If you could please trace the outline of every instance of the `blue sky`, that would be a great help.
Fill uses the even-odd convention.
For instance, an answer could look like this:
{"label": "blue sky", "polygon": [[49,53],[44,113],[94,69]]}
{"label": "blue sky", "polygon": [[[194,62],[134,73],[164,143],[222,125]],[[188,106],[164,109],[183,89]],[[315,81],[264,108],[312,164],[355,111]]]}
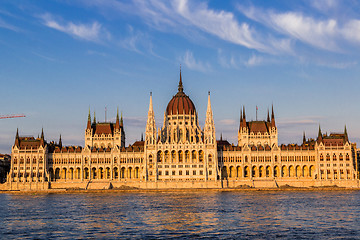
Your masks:
{"label": "blue sky", "polygon": [[162,125],[164,111],[171,98],[177,91],[179,68],[181,64],[185,92],[191,97],[198,111],[201,125],[204,123],[208,92],[210,90],[217,137],[222,133],[224,138],[236,143],[240,109],[245,104],[248,119],[255,119],[255,107],[259,107],[258,118],[265,119],[267,110],[273,103],[278,127],[280,143],[300,143],[305,130],[307,137],[316,137],[319,123],[324,132],[342,132],[346,123],[351,141],[360,143],[360,110],[359,106],[360,72],[360,3],[354,0],[270,1],[190,1],[183,0],[165,1],[154,0],[144,1],[87,0],[29,1],[3,0],[0,4],[0,76],[1,90],[0,115],[23,113],[26,118],[0,120],[0,152],[9,153],[18,127],[20,135],[39,135],[43,126],[46,140],[58,140],[60,133],[65,145],[83,145],[88,111],[95,112],[98,120],[104,121],[106,106],[108,119],[115,120],[117,106],[123,112],[127,145],[139,139],[145,128],[149,99],[149,91],[153,91],[153,99],[157,128]]}

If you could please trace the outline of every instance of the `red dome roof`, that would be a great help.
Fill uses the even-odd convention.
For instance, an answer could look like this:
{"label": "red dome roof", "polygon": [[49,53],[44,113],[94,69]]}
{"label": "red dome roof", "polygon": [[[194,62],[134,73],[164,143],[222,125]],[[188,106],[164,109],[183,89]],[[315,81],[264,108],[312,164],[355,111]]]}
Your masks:
{"label": "red dome roof", "polygon": [[178,88],[178,92],[170,101],[167,107],[166,111],[167,115],[171,115],[184,114],[188,115],[189,114],[195,114],[196,111],[195,106],[189,97],[183,92],[183,88],[181,76],[181,71],[180,73],[180,79]]}

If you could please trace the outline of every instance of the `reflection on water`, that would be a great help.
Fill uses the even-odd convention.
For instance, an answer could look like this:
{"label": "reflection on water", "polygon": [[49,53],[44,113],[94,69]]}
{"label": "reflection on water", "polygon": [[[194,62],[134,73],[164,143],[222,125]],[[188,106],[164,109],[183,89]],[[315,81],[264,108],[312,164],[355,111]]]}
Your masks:
{"label": "reflection on water", "polygon": [[352,238],[360,238],[359,216],[360,212],[360,193],[356,191],[335,191],[313,192],[309,191],[289,192],[225,192],[207,191],[191,192],[175,192],[125,192],[77,194],[21,195],[0,194],[0,238],[17,238],[39,239],[60,238],[64,239],[99,238],[115,239],[122,238],[218,238],[266,239],[283,238],[289,239]]}

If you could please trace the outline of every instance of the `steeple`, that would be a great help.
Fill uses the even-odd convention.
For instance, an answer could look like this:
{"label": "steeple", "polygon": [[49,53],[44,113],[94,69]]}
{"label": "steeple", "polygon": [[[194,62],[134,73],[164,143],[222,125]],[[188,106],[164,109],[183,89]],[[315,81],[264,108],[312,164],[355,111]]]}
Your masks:
{"label": "steeple", "polygon": [[272,104],[272,110],[271,119],[271,123],[272,127],[276,127],[275,122],[275,118],[273,106]]}
{"label": "steeple", "polygon": [[44,146],[45,142],[44,137],[43,127],[42,129],[40,141],[40,145],[43,146]]}
{"label": "steeple", "polygon": [[181,64],[180,66],[180,78],[178,88],[178,92],[183,92],[183,86],[181,72]]}
{"label": "steeple", "polygon": [[245,110],[245,106],[243,106],[243,119],[246,123],[246,117]]}
{"label": "steeple", "polygon": [[267,122],[270,122],[269,110],[268,108],[267,117]]}
{"label": "steeple", "polygon": [[322,141],[322,134],[320,125],[319,123],[318,137],[318,141]]}
{"label": "steeple", "polygon": [[150,97],[149,106],[148,117],[146,126],[145,139],[145,144],[147,145],[151,145],[156,143],[156,131],[155,118],[153,109],[152,96],[152,92],[150,92]]}
{"label": "steeple", "polygon": [[303,144],[307,143],[306,142],[305,130],[303,133]]}
{"label": "steeple", "polygon": [[349,142],[347,130],[346,125],[345,126],[344,132],[345,142]]}
{"label": "steeple", "polygon": [[143,137],[143,133],[141,133],[141,141],[144,141]]}
{"label": "steeple", "polygon": [[90,129],[91,127],[91,121],[90,108],[89,109],[88,118],[87,125],[87,129]]}
{"label": "steeple", "polygon": [[19,138],[18,127],[17,130],[15,140],[15,146],[19,146]]}
{"label": "steeple", "polygon": [[96,124],[96,120],[95,111],[94,112],[93,124]]}
{"label": "steeple", "polygon": [[119,130],[120,128],[119,114],[119,110],[117,107],[117,113],[116,118],[115,129]]}
{"label": "steeple", "polygon": [[120,123],[120,127],[123,128],[123,115],[121,111]]}
{"label": "steeple", "polygon": [[210,90],[208,93],[208,102],[206,116],[204,129],[204,133],[205,143],[208,144],[215,144],[216,139],[215,138],[215,127],[213,118],[213,114],[211,106],[210,94]]}
{"label": "steeple", "polygon": [[59,147],[62,148],[62,140],[61,135],[60,133],[59,142]]}

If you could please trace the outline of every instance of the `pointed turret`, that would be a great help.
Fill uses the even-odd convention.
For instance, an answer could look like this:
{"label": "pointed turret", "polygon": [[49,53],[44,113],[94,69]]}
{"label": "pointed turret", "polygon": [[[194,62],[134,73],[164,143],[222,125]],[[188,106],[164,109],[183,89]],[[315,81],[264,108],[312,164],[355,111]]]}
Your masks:
{"label": "pointed turret", "polygon": [[59,142],[59,147],[62,148],[62,140],[61,135],[60,133]]}
{"label": "pointed turret", "polygon": [[115,128],[116,130],[120,130],[120,125],[119,114],[119,110],[117,107],[117,112],[116,119]]}
{"label": "pointed turret", "polygon": [[273,106],[272,104],[272,110],[271,119],[271,123],[272,127],[276,127],[275,120],[275,118]]}
{"label": "pointed turret", "polygon": [[20,141],[19,137],[18,128],[17,129],[15,140],[15,145],[19,147],[19,143]]}
{"label": "pointed turret", "polygon": [[96,120],[95,111],[94,112],[93,124],[96,124]]}
{"label": "pointed turret", "polygon": [[156,131],[155,118],[153,109],[152,96],[152,92],[150,92],[150,96],[149,107],[147,123],[146,127],[145,138],[145,144],[149,145],[151,144],[155,144],[156,140]]}
{"label": "pointed turret", "polygon": [[344,130],[344,134],[345,140],[344,138],[345,142],[349,142],[347,130],[346,125],[345,126]]}
{"label": "pointed turret", "polygon": [[88,118],[87,125],[87,129],[91,129],[91,121],[90,108],[89,109]]}
{"label": "pointed turret", "polygon": [[178,89],[179,92],[183,92],[183,86],[181,72],[181,64],[180,67],[180,78],[179,82]]}
{"label": "pointed turret", "polygon": [[240,124],[240,128],[242,128],[246,127],[246,119],[245,106],[243,106],[242,117],[241,123]]}
{"label": "pointed turret", "polygon": [[269,110],[268,108],[267,117],[267,122],[270,122],[270,119]]}
{"label": "pointed turret", "polygon": [[144,141],[143,134],[142,132],[141,135],[141,141]]}
{"label": "pointed turret", "polygon": [[122,129],[124,124],[123,123],[123,115],[121,111],[120,124],[120,126]]}
{"label": "pointed turret", "polygon": [[306,142],[305,130],[303,133],[303,144],[307,143]]}
{"label": "pointed turret", "polygon": [[322,141],[322,134],[320,125],[319,123],[318,137],[318,141]]}
{"label": "pointed turret", "polygon": [[210,94],[210,90],[208,93],[208,102],[206,116],[204,130],[205,143],[212,144],[216,143],[215,142],[215,127],[213,118],[213,114],[211,106]]}
{"label": "pointed turret", "polygon": [[40,141],[41,146],[44,146],[45,142],[44,137],[43,127],[42,129]]}

